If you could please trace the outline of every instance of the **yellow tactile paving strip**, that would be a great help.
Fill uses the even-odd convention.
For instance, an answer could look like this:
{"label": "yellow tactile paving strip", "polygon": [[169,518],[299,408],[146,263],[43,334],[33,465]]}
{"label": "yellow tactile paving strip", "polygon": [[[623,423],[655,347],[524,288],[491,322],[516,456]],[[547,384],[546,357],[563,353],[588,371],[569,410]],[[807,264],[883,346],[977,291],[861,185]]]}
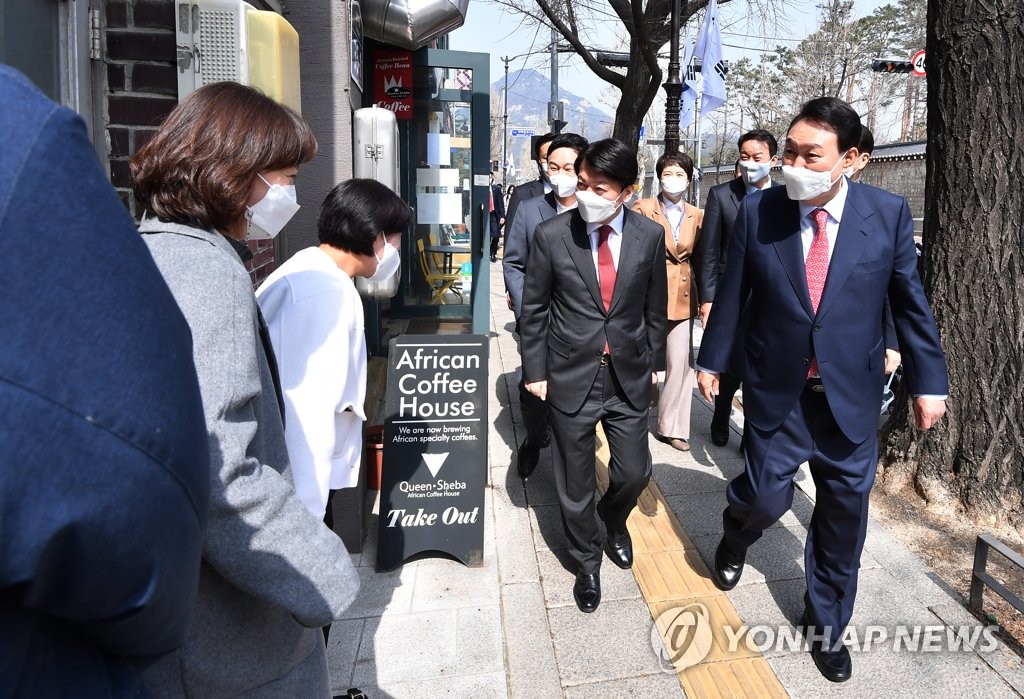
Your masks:
{"label": "yellow tactile paving strip", "polygon": [[[733,639],[732,648],[725,628],[738,629],[742,621],[726,595],[714,586],[707,567],[666,502],[658,486],[652,481],[641,495],[638,506],[627,521],[634,549],[633,572],[654,620],[660,620],[658,624],[667,648],[672,649],[675,643],[669,640],[680,632],[661,618],[665,611],[700,604],[707,610],[711,631],[710,645],[705,656],[694,665],[684,657],[673,662],[681,684],[689,699],[789,697],[762,654]],[[609,455],[603,433],[598,427],[597,478],[602,493],[607,487],[607,466]]]}

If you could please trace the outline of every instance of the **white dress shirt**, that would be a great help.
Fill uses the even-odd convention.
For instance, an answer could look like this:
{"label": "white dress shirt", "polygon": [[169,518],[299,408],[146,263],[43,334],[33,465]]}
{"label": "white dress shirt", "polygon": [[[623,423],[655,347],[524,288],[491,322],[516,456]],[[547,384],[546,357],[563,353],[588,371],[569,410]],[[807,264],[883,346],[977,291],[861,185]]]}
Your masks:
{"label": "white dress shirt", "polygon": [[[618,269],[621,244],[621,235],[624,218],[624,207],[620,207],[617,214],[608,224],[612,229],[612,233],[609,235],[608,243],[612,256],[614,265],[616,270]],[[598,229],[605,224],[595,223],[586,223],[587,231],[590,241],[592,254],[596,271],[598,268],[598,254],[599,234]]]}
{"label": "white dress shirt", "polygon": [[821,207],[829,214],[826,223],[826,232],[828,244],[828,257],[830,261],[833,253],[848,192],[848,188],[845,177],[842,177],[839,190],[833,198],[822,206],[814,206],[803,201],[799,202],[800,222],[800,233],[804,260],[806,261],[817,227],[813,213]]}
{"label": "white dress shirt", "polygon": [[309,247],[298,252],[270,275],[255,293],[265,318],[278,364],[285,406],[285,435],[296,493],[312,514],[319,518],[324,517],[329,490],[354,486],[357,482],[361,458],[367,359],[362,302],[351,278],[336,265],[332,258],[318,247]]}
{"label": "white dress shirt", "polygon": [[577,203],[576,205],[575,198],[572,205],[568,206],[564,206],[559,199],[555,196],[555,201],[556,215],[563,213],[566,211],[572,210],[577,208]]}
{"label": "white dress shirt", "polygon": [[669,200],[663,197],[659,197],[663,212],[670,225],[672,232],[674,241],[678,243],[679,228],[684,214],[684,203],[682,199],[677,203]]}

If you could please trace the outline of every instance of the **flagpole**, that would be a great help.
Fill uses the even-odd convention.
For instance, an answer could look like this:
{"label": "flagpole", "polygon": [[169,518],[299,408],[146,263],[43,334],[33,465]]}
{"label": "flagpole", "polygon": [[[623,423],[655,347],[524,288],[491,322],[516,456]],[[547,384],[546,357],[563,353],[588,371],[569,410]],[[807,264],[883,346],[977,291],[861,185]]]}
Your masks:
{"label": "flagpole", "polygon": [[701,189],[703,185],[703,174],[701,169],[702,157],[701,130],[701,116],[700,112],[702,105],[703,92],[697,94],[695,113],[695,166],[700,178],[694,194],[694,206],[700,209],[701,193]]}

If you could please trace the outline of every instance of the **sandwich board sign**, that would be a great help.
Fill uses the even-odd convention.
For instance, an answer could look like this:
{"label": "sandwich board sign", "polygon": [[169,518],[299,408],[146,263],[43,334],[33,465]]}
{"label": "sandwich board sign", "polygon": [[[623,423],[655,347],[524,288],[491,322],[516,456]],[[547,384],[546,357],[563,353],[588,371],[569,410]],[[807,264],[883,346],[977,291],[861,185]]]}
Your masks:
{"label": "sandwich board sign", "polygon": [[487,479],[487,374],[488,338],[482,335],[403,335],[392,340],[389,358],[378,536],[377,570],[395,569],[413,554],[429,551],[443,552],[470,566],[483,565],[484,495]]}

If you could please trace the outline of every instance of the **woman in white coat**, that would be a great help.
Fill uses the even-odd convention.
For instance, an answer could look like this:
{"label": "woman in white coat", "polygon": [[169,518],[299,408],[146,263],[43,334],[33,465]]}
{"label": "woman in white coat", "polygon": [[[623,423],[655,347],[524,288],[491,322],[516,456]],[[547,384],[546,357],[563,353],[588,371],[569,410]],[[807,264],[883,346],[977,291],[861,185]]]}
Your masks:
{"label": "woman in white coat", "polygon": [[323,202],[318,223],[319,245],[299,251],[268,277],[257,291],[257,298],[267,323],[280,370],[285,408],[285,434],[296,492],[312,515],[324,517],[330,491],[357,485],[362,443],[367,357],[362,302],[352,280],[358,275],[378,282],[389,279],[400,267],[400,237],[413,220],[409,206],[385,185],[370,179],[351,179],[336,186]]}

